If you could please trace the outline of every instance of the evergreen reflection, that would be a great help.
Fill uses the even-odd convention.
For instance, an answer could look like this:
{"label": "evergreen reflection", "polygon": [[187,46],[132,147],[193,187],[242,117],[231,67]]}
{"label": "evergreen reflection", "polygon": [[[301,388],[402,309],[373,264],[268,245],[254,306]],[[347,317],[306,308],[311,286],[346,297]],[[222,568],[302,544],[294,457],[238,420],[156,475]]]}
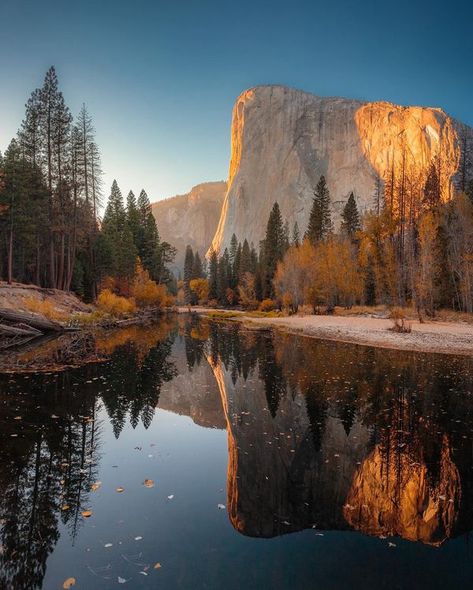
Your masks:
{"label": "evergreen reflection", "polygon": [[169,358],[175,333],[168,326],[161,330],[131,330],[95,338],[91,349],[109,357],[108,361],[57,373],[28,374],[15,376],[0,375],[0,588],[28,589],[41,588],[47,560],[59,538],[58,528],[61,521],[66,527],[73,541],[77,537],[83,520],[82,513],[87,507],[92,484],[97,481],[99,468],[102,424],[96,418],[101,405],[105,406],[116,437],[118,437],[127,419],[134,428],[140,419],[146,429],[151,423],[163,383],[172,379],[176,372]]}

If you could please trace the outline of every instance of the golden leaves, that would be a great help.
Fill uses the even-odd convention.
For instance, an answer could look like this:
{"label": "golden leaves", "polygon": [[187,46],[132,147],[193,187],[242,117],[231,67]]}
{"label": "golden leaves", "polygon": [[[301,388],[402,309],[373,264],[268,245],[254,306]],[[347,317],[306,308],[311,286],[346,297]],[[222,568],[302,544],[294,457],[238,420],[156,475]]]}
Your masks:
{"label": "golden leaves", "polygon": [[63,584],[63,589],[67,590],[76,584],[76,580],[74,577],[70,577],[65,580]]}

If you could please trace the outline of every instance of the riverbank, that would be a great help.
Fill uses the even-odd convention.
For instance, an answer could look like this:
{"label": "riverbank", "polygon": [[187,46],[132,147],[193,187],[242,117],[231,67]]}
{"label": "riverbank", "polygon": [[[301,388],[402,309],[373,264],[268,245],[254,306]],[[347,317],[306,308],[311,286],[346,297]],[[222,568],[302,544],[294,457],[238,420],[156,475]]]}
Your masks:
{"label": "riverbank", "polygon": [[[368,346],[411,351],[468,355],[473,354],[473,325],[467,322],[439,321],[435,320],[421,323],[417,320],[409,320],[411,333],[400,333],[392,331],[393,321],[386,318],[359,316],[313,315],[298,315],[286,317],[255,317],[240,311],[223,312],[202,307],[193,307],[190,312],[205,316],[218,316],[222,319],[237,321],[254,328],[273,328],[310,337]],[[181,313],[189,313],[188,307],[177,310]]]}

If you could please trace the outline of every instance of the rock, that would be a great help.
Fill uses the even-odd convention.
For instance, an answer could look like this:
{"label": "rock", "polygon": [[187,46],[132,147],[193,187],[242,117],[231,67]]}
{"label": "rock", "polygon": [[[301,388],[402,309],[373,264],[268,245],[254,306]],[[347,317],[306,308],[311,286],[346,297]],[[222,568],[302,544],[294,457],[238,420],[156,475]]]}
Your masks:
{"label": "rock", "polygon": [[190,192],[183,195],[179,195],[153,203],[152,207],[156,220],[161,239],[170,243],[178,250],[175,261],[175,268],[182,270],[184,261],[186,244],[190,244],[195,252],[196,249],[203,258],[210,245],[213,236],[216,230],[226,189],[226,182],[220,181],[200,184],[192,188]]}
{"label": "rock", "polygon": [[[352,190],[361,212],[371,208],[376,188],[390,179],[393,172],[396,179],[400,178],[402,162],[417,187],[423,188],[432,160],[440,155],[442,194],[444,200],[451,198],[453,186],[463,184],[465,145],[469,150],[473,145],[473,130],[453,119],[438,108],[403,107],[384,102],[367,103],[341,98],[323,98],[304,92],[280,86],[258,86],[242,93],[234,105],[231,133],[231,158],[227,191],[212,246],[218,251],[228,246],[233,232],[241,240],[246,238],[256,246],[263,237],[270,210],[274,202],[278,201],[283,217],[292,226],[296,220],[302,233],[306,229],[314,188],[321,174],[326,176],[331,196],[334,221],[337,228],[342,208]],[[418,199],[422,198],[421,188],[417,191]],[[465,170],[470,177],[473,170]]]}

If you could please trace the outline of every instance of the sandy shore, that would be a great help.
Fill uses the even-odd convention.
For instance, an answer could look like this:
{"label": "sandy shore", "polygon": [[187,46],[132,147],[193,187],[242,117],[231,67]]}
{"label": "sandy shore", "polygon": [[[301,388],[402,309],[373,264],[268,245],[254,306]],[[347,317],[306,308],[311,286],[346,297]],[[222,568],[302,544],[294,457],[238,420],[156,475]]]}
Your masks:
{"label": "sandy shore", "polygon": [[[388,319],[382,319],[359,316],[296,316],[275,318],[255,317],[246,316],[244,312],[237,312],[233,320],[239,321],[259,327],[269,327],[317,338],[357,344],[403,350],[456,354],[473,354],[473,325],[460,322],[446,322],[434,321],[421,324],[417,321],[410,321],[412,329],[411,333],[402,334],[391,331],[392,321]],[[196,307],[191,310],[204,316],[210,310]],[[188,312],[188,308],[183,308],[179,311]]]}

